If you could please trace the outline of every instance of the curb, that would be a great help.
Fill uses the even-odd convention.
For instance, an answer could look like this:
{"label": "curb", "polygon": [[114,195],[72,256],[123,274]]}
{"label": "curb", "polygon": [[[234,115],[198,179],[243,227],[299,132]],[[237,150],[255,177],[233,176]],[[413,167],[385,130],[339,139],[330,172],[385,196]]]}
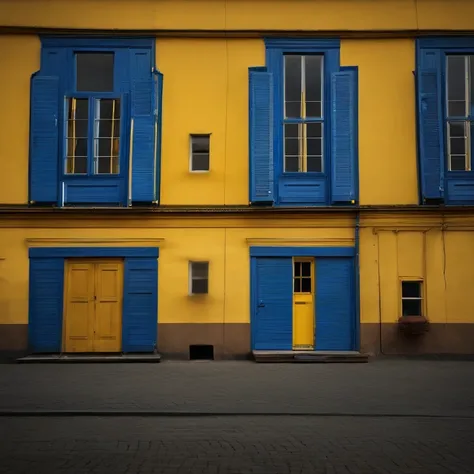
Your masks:
{"label": "curb", "polygon": [[199,412],[169,411],[158,411],[124,410],[119,411],[99,410],[37,410],[33,411],[23,410],[0,410],[0,417],[173,417],[177,418],[194,417],[263,417],[318,417],[327,418],[332,417],[345,418],[403,418],[436,419],[474,419],[474,415],[451,415],[429,414],[414,414],[378,413],[374,414],[362,413],[333,413],[335,412],[305,413],[293,412],[287,413],[265,412]]}

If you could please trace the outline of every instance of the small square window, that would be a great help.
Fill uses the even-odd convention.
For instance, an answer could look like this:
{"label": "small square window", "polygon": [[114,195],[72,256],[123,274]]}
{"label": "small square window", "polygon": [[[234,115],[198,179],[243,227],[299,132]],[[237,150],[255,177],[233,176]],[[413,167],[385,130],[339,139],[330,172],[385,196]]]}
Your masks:
{"label": "small square window", "polygon": [[419,280],[412,280],[408,281],[401,281],[402,289],[402,316],[423,316],[423,281]]}
{"label": "small square window", "polygon": [[189,292],[191,295],[202,294],[208,294],[209,272],[209,262],[190,262],[189,270],[190,274],[190,285]]}
{"label": "small square window", "polygon": [[206,135],[191,135],[190,140],[190,150],[191,154],[190,159],[190,172],[208,172],[210,168],[210,135],[208,134]]}

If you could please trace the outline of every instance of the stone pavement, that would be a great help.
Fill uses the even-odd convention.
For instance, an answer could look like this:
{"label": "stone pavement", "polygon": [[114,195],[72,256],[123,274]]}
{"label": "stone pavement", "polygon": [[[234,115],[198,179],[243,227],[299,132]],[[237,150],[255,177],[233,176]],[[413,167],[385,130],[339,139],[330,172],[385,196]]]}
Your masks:
{"label": "stone pavement", "polygon": [[414,415],[474,417],[474,362],[400,360],[380,360],[363,364],[257,364],[250,362],[166,362],[159,364],[8,364],[0,365],[0,411],[74,410],[102,412],[127,411],[197,413],[265,413],[391,415]]}
{"label": "stone pavement", "polygon": [[294,417],[243,417],[137,417],[96,417],[0,418],[0,474],[7,474],[216,474],[472,474],[474,470],[474,419],[408,418]]}

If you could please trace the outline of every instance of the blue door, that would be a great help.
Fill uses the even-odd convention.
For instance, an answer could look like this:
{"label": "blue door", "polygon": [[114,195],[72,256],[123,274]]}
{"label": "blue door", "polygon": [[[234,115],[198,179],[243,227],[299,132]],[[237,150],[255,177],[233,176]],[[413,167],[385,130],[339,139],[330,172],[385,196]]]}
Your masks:
{"label": "blue door", "polygon": [[254,350],[292,350],[292,329],[293,269],[292,258],[281,258],[253,257],[252,262],[253,304],[252,313],[252,345]]}
{"label": "blue door", "polygon": [[355,320],[355,303],[353,282],[354,262],[352,258],[316,258],[316,319],[315,332],[316,350],[337,351],[343,351],[354,350],[355,344],[354,338]]}

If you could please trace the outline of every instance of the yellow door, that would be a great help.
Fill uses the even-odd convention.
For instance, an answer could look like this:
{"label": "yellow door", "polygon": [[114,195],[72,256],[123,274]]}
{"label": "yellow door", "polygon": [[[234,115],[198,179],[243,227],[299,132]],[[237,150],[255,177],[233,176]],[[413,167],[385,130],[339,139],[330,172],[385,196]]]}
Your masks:
{"label": "yellow door", "polygon": [[121,327],[122,305],[123,271],[122,261],[76,261],[68,261],[67,267],[65,291],[65,319],[64,352],[121,352]]}
{"label": "yellow door", "polygon": [[294,259],[293,264],[293,350],[314,350],[314,325],[315,321],[314,302],[314,263],[313,259]]}

